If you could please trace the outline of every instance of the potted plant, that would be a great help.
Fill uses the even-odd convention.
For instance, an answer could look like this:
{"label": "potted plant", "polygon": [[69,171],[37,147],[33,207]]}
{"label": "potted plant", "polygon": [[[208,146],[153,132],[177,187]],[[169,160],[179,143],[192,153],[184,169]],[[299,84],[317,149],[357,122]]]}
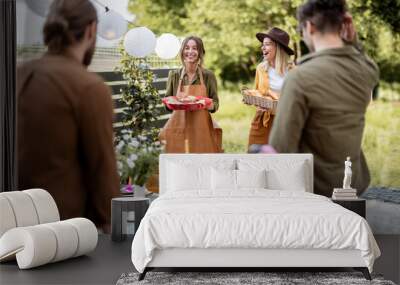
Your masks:
{"label": "potted plant", "polygon": [[144,196],[146,192],[144,186],[148,179],[152,174],[158,165],[158,157],[162,150],[161,144],[157,141],[153,141],[152,139],[142,135],[135,137],[132,136],[132,131],[125,129],[121,131],[121,136],[116,137],[116,148],[115,146],[118,172],[121,178],[121,183],[124,185],[122,191],[126,193],[132,193],[138,196]]}
{"label": "potted plant", "polygon": [[[130,134],[139,142],[141,137],[146,137],[145,144],[153,150],[161,148],[158,141],[158,136],[160,129],[156,123],[161,114],[161,98],[159,93],[153,84],[155,77],[147,62],[146,58],[138,58],[129,56],[121,45],[120,49],[121,55],[121,61],[116,70],[122,73],[126,85],[121,88],[121,100],[123,103],[122,126],[122,130],[131,130]],[[158,193],[158,157],[156,166],[152,165],[153,171],[151,174],[146,173],[147,178],[142,175],[139,176],[147,179],[150,175],[149,184],[149,189]],[[116,134],[118,144],[126,133],[122,134],[119,129]],[[136,157],[132,156],[130,162]]]}

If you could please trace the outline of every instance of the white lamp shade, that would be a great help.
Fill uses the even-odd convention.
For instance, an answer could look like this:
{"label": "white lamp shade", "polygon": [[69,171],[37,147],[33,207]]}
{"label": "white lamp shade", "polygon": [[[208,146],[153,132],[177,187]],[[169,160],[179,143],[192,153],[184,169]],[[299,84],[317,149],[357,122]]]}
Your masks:
{"label": "white lamp shade", "polygon": [[36,14],[42,17],[46,17],[49,10],[50,6],[53,1],[54,0],[25,0],[28,7]]}
{"label": "white lamp shade", "polygon": [[165,33],[158,37],[156,45],[155,51],[158,56],[163,59],[171,59],[176,57],[180,49],[180,42],[178,38],[174,35],[169,33]]}
{"label": "white lamp shade", "polygon": [[121,15],[111,10],[108,11],[100,15],[98,26],[98,35],[102,38],[108,40],[112,40],[117,39],[124,35],[124,34],[127,30],[128,23],[127,22]]}
{"label": "white lamp shade", "polygon": [[153,32],[146,27],[137,27],[139,28],[134,28],[128,31],[125,36],[124,41],[124,47],[127,53],[132,56],[139,57],[144,57],[150,54],[154,51],[156,44],[156,38]]}

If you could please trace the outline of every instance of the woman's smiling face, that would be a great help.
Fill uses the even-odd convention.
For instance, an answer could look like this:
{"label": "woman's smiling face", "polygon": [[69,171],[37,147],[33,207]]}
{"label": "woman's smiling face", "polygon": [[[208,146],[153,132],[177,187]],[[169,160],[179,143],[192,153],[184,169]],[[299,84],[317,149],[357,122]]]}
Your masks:
{"label": "woman's smiling face", "polygon": [[197,62],[199,58],[199,54],[197,45],[195,41],[193,40],[189,40],[185,46],[184,49],[183,53],[184,57],[184,62],[189,63],[195,63]]}
{"label": "woman's smiling face", "polygon": [[276,51],[276,43],[269,38],[267,37],[265,37],[262,44],[261,48],[263,55],[264,60],[269,61],[267,62],[272,63],[275,61]]}

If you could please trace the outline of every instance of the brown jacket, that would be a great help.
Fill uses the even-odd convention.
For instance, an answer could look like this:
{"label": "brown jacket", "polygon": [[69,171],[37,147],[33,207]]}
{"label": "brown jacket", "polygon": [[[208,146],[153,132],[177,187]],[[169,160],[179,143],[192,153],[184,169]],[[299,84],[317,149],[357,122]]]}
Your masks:
{"label": "brown jacket", "polygon": [[43,188],[50,192],[57,204],[62,219],[77,217],[86,217],[92,220],[96,225],[101,226],[110,223],[110,210],[111,198],[119,194],[119,182],[113,145],[113,109],[110,91],[99,76],[88,72],[78,61],[66,56],[46,55],[40,59],[25,64],[18,69],[17,84],[18,112],[18,144],[19,190],[36,187]]}

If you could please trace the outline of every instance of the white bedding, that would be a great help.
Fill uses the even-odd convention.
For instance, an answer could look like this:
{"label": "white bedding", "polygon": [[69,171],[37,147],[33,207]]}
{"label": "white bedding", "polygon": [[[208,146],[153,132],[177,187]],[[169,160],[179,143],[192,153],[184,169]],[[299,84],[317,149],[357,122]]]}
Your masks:
{"label": "white bedding", "polygon": [[354,213],[332,202],[328,198],[306,192],[269,190],[263,189],[249,189],[239,191],[231,191],[205,192],[191,191],[166,193],[153,202],[142,221],[134,238],[132,246],[132,261],[136,269],[141,273],[152,258],[155,249],[175,248],[271,248],[278,249],[282,248],[297,249],[358,249],[371,273],[374,261],[381,254],[366,220]]}

